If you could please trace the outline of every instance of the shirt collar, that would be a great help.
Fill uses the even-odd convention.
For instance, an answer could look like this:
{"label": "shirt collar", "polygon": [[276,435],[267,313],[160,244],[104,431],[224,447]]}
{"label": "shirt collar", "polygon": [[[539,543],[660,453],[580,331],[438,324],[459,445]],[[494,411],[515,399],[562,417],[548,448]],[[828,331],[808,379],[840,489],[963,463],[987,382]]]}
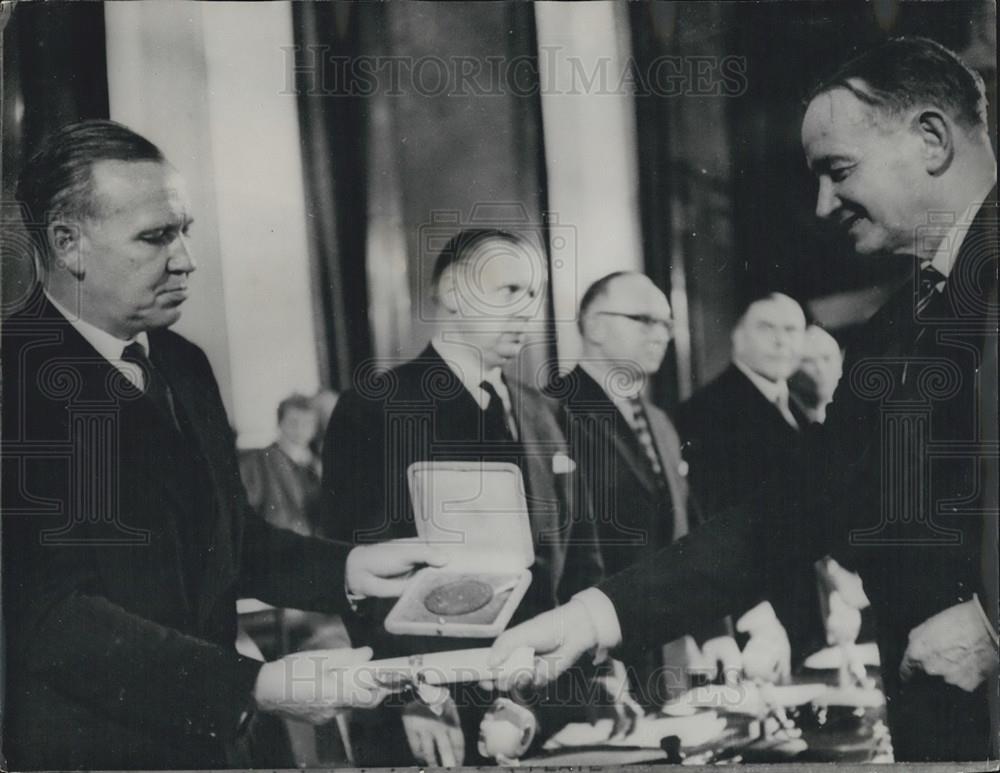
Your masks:
{"label": "shirt collar", "polygon": [[477,349],[468,345],[447,341],[439,333],[431,342],[432,347],[475,400],[482,410],[486,409],[490,399],[489,395],[479,386],[484,379],[492,384],[503,402],[506,410],[510,412],[510,399],[508,390],[502,378],[500,366],[484,371],[481,355]]}
{"label": "shirt collar", "polygon": [[623,416],[631,422],[633,414],[632,406],[629,401],[634,398],[639,398],[644,384],[640,379],[631,384],[632,389],[626,391],[624,379],[616,381],[616,385],[621,384],[622,388],[609,392],[607,373],[601,371],[588,361],[580,361],[578,366],[596,382],[608,398],[618,409]]}
{"label": "shirt collar", "polygon": [[921,268],[930,265],[947,279],[949,277],[954,261],[974,219],[985,199],[985,195],[973,202],[955,222],[950,226],[930,260],[921,262]]}
{"label": "shirt collar", "polygon": [[45,296],[67,321],[100,355],[110,362],[114,363],[121,360],[122,354],[125,347],[132,343],[137,342],[142,346],[148,356],[150,349],[148,336],[145,331],[128,340],[121,339],[103,330],[84,320],[80,316],[69,311],[50,294],[46,291]]}
{"label": "shirt collar", "polygon": [[787,403],[789,393],[787,382],[783,380],[776,382],[770,380],[762,376],[737,359],[733,358],[733,363],[751,382],[766,399],[772,404],[776,403],[781,399]]}

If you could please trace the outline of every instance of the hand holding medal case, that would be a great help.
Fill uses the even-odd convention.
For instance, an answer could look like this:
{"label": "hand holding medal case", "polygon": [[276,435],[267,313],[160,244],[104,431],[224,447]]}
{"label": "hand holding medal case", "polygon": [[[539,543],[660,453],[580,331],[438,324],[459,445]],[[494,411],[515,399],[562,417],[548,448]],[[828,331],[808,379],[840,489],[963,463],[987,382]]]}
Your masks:
{"label": "hand holding medal case", "polygon": [[392,634],[430,635],[481,638],[496,637],[505,629],[530,584],[534,553],[521,470],[514,464],[493,462],[415,462],[407,471],[418,539],[448,554],[448,564],[440,568],[428,567],[419,571],[385,620],[385,629]]}

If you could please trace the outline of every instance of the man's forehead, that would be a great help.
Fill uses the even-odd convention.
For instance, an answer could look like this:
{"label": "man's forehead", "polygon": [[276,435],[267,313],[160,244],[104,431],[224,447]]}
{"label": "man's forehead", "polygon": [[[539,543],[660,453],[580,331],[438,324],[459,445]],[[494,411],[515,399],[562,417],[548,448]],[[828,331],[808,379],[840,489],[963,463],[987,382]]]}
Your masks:
{"label": "man's forehead", "polygon": [[804,329],[805,320],[804,313],[799,305],[793,299],[782,297],[777,298],[766,298],[755,302],[748,307],[745,317],[746,321],[776,321],[801,323]]}
{"label": "man's forehead", "polygon": [[103,217],[107,217],[125,213],[137,213],[160,209],[166,211],[188,211],[187,194],[183,180],[177,171],[168,164],[154,161],[137,161],[101,160],[91,166],[92,193],[94,201]]}
{"label": "man's forehead", "polygon": [[836,87],[816,95],[807,107],[801,129],[802,143],[811,161],[830,154],[848,150],[862,138],[869,135],[876,126],[878,116],[873,108],[860,100],[845,87]]}
{"label": "man's forehead", "polygon": [[603,298],[599,299],[600,307],[610,307],[621,308],[623,304],[636,313],[648,313],[669,316],[670,312],[670,306],[664,294],[648,277],[641,275],[627,275],[613,278],[608,285]]}

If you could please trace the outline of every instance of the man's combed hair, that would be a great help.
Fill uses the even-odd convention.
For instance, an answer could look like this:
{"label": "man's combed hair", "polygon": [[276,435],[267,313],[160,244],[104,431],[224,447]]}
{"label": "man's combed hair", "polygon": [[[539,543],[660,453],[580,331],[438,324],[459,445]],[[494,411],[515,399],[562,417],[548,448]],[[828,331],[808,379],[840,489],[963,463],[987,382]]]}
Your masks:
{"label": "man's combed hair", "polygon": [[942,109],[966,129],[978,129],[987,126],[987,110],[984,84],[982,78],[949,49],[930,39],[915,37],[903,37],[891,39],[851,60],[816,85],[806,99],[806,105],[817,96],[836,88],[845,88],[862,102],[895,116],[920,104],[930,104]]}
{"label": "man's combed hair", "polygon": [[501,229],[481,228],[463,230],[451,237],[436,258],[431,279],[433,289],[437,287],[440,280],[445,271],[452,266],[461,263],[474,255],[477,249],[483,244],[492,240],[505,241],[519,248],[523,248],[525,244],[524,239],[511,232]]}
{"label": "man's combed hair", "polygon": [[25,216],[33,226],[30,230],[44,262],[48,264],[48,251],[43,227],[56,216],[84,217],[95,214],[92,193],[92,168],[95,163],[108,160],[131,162],[146,161],[165,162],[163,154],[153,143],[123,125],[107,120],[87,120],[63,127],[47,137],[38,151],[28,160],[19,177],[15,193],[16,198],[26,209]]}

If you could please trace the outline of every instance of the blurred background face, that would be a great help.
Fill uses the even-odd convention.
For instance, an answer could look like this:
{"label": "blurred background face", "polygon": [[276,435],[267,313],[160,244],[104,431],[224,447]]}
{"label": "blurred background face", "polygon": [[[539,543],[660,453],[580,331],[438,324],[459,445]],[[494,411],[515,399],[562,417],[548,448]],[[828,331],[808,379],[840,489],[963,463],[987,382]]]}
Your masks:
{"label": "blurred background face", "polygon": [[839,345],[835,339],[823,329],[816,326],[810,326],[806,331],[799,371],[811,384],[817,400],[821,402],[829,402],[832,398],[841,377],[843,360]]}
{"label": "blurred background face", "polygon": [[595,300],[588,312],[592,317],[590,324],[597,335],[599,354],[620,365],[627,363],[643,374],[651,375],[659,371],[671,337],[672,319],[670,306],[664,295],[648,277],[628,275],[612,280],[603,296]]}
{"label": "blurred background face", "polygon": [[538,313],[545,271],[541,257],[528,245],[503,239],[489,239],[476,246],[470,255],[450,268],[452,294],[449,302],[454,314],[450,327],[464,342],[474,346],[482,353],[484,367],[488,369],[502,365],[517,356],[524,344],[526,326]]}
{"label": "blurred background face", "polygon": [[315,411],[289,408],[284,413],[279,423],[279,434],[284,441],[295,447],[306,448],[315,435],[317,427],[317,417]]}
{"label": "blurred background face", "polygon": [[797,368],[800,360],[804,338],[805,318],[801,307],[793,300],[784,296],[755,302],[749,307],[733,333],[733,357],[759,375],[776,382],[786,380]]}

